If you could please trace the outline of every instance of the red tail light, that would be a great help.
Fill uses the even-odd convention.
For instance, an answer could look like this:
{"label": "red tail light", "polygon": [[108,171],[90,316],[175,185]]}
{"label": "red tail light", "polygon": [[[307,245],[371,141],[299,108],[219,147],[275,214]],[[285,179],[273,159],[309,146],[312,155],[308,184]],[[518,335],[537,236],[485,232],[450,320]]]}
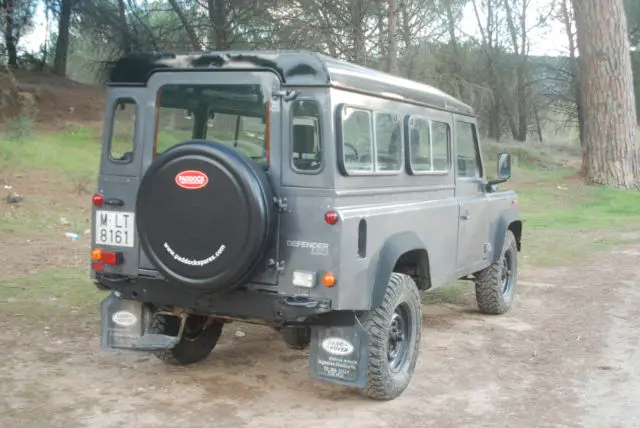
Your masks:
{"label": "red tail light", "polygon": [[328,210],[324,215],[324,219],[327,224],[333,225],[337,223],[339,219],[339,215],[336,211],[332,210]]}
{"label": "red tail light", "polygon": [[92,266],[98,264],[102,266],[103,264],[110,265],[118,265],[122,263],[123,257],[122,253],[118,252],[104,251],[99,248],[94,248],[92,251],[92,259],[95,261]]}
{"label": "red tail light", "polygon": [[98,193],[97,193],[93,195],[92,199],[92,203],[96,206],[102,206],[104,202],[104,197],[102,194]]}
{"label": "red tail light", "polygon": [[98,272],[103,270],[104,268],[103,264],[101,263],[97,263],[95,262],[91,264],[91,269]]}

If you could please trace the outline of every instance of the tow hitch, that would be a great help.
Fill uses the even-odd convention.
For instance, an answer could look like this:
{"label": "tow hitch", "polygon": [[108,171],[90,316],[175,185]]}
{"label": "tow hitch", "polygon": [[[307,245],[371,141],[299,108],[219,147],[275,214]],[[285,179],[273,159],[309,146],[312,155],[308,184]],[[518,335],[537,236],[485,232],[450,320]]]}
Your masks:
{"label": "tow hitch", "polygon": [[177,336],[172,336],[151,332],[150,328],[154,313],[145,305],[141,302],[123,299],[113,292],[101,302],[101,350],[122,349],[148,351],[171,349],[180,341],[184,329],[187,316],[186,312],[179,314],[168,312],[160,312],[165,315],[178,316],[181,320]]}

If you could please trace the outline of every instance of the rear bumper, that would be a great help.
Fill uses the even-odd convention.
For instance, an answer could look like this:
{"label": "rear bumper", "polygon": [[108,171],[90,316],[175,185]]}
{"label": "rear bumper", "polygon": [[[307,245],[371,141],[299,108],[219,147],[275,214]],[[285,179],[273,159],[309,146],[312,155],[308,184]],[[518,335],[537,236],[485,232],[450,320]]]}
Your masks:
{"label": "rear bumper", "polygon": [[278,325],[352,325],[354,317],[353,311],[332,311],[330,300],[278,294],[276,291],[241,289],[223,293],[203,294],[181,287],[164,280],[142,278],[114,281],[98,276],[95,286],[101,289],[109,289],[118,292],[121,298],[152,304],[158,307],[171,307],[182,308],[195,313],[228,317],[238,319],[259,320]]}

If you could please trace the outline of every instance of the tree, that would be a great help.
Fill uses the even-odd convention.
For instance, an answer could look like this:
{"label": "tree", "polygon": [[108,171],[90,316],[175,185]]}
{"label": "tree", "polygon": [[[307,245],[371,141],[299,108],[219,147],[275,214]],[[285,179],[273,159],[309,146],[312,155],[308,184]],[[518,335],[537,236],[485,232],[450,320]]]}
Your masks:
{"label": "tree", "polygon": [[586,164],[583,169],[587,183],[604,185],[628,189],[636,185],[638,176],[638,160],[636,148],[636,119],[631,66],[630,46],[623,0],[573,0],[576,22],[579,56],[581,97],[585,124],[584,128],[585,156]]}
{"label": "tree", "polygon": [[70,25],[73,0],[60,0],[60,5],[58,25],[58,30],[53,69],[54,73],[60,76],[66,76],[67,59],[70,39]]}

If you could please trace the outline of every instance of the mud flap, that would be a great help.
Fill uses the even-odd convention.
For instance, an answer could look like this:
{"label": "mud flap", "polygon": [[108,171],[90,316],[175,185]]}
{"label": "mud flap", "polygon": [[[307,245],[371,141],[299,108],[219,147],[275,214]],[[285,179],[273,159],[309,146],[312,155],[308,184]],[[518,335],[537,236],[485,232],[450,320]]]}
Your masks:
{"label": "mud flap", "polygon": [[116,349],[122,349],[148,351],[173,348],[180,341],[182,327],[177,337],[159,334],[149,333],[149,328],[153,315],[147,306],[140,302],[122,299],[112,293],[101,302],[101,337],[100,350],[105,351]]}
{"label": "mud flap", "polygon": [[353,326],[327,327],[312,327],[311,341],[309,349],[309,375],[313,378],[339,384],[361,388],[365,387],[367,381],[368,367],[368,334],[358,321]]}

